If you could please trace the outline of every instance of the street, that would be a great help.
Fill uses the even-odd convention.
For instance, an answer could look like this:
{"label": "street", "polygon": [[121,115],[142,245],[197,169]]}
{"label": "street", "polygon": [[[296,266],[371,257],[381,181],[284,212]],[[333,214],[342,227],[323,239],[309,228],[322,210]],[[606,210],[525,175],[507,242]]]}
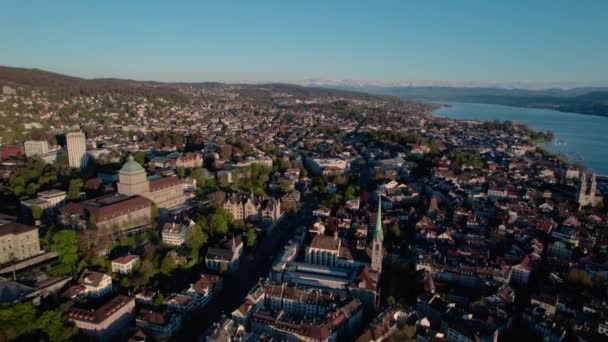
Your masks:
{"label": "street", "polygon": [[192,311],[184,321],[184,327],[176,340],[185,339],[189,340],[196,339],[209,327],[224,315],[228,315],[242,304],[244,298],[261,277],[266,277],[275,258],[296,228],[310,223],[312,211],[316,205],[316,201],[309,197],[304,200],[299,211],[295,214],[287,215],[275,226],[274,230],[264,237],[251,254],[244,254],[240,262],[239,268],[234,274],[227,274],[223,276],[223,289],[209,304],[200,309]]}

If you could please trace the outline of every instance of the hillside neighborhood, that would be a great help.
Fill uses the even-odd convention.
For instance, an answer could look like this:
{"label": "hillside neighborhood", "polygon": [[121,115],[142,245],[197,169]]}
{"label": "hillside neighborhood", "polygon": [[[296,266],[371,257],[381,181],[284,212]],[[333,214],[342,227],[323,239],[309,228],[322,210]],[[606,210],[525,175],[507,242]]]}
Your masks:
{"label": "hillside neighborhood", "polygon": [[514,122],[455,121],[430,115],[439,105],[360,93],[280,84],[152,84],[115,80],[82,80],[36,71],[0,70],[0,121],[0,340],[258,341],[508,341],[513,336],[529,336],[529,340],[566,341],[577,335],[593,342],[608,339],[608,217],[604,203],[608,188],[606,179],[543,149],[543,142],[553,140],[552,132],[539,132]]}

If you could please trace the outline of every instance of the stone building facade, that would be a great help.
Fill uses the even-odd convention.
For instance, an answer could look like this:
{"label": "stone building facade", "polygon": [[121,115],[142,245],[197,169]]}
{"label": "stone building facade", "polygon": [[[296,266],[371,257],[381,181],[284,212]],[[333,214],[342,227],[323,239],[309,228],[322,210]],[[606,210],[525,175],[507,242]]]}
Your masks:
{"label": "stone building facade", "polygon": [[139,195],[147,198],[153,202],[159,208],[171,208],[183,204],[186,200],[184,190],[188,182],[175,176],[158,178],[150,180],[147,176],[146,172],[142,166],[133,159],[134,158],[130,156],[128,160],[119,171],[119,181],[117,185],[119,193],[127,196]]}

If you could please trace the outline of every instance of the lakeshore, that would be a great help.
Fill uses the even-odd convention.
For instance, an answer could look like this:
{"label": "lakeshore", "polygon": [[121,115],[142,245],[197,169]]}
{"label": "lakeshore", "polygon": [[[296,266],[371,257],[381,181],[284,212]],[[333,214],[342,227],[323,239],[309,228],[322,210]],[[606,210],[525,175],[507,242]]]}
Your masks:
{"label": "lakeshore", "polygon": [[583,162],[590,171],[594,171],[600,175],[608,176],[608,158],[606,158],[608,149],[608,140],[605,135],[608,130],[608,118],[574,113],[569,113],[546,109],[514,107],[491,104],[448,102],[440,102],[446,105],[434,111],[432,115],[439,117],[462,120],[495,121],[493,120],[507,121],[507,120],[524,124],[535,130],[552,131],[555,135],[553,142],[543,143],[542,147],[551,152],[565,157],[569,163]]}

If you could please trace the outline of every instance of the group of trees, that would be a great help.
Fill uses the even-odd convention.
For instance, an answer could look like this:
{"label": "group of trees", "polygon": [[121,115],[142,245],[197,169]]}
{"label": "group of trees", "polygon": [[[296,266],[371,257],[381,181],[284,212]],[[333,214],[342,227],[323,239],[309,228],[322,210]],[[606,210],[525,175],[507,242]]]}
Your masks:
{"label": "group of trees", "polygon": [[234,182],[233,186],[238,189],[248,193],[252,192],[259,195],[264,195],[267,184],[273,171],[271,167],[259,164],[251,164],[251,165],[244,167],[239,170],[238,175],[233,176]]}
{"label": "group of trees", "polygon": [[219,153],[221,158],[225,160],[238,160],[244,157],[248,156],[252,154],[253,149],[252,145],[248,142],[241,138],[232,138],[222,145],[221,144]]}
{"label": "group of trees", "polygon": [[393,224],[388,227],[384,227],[385,231],[385,235],[387,239],[387,241],[392,243],[399,244],[401,243],[401,230],[398,224],[396,223],[394,224]]}
{"label": "group of trees", "polygon": [[521,124],[516,124],[509,120],[503,121],[495,120],[493,121],[484,121],[481,125],[481,127],[487,130],[492,131],[498,130],[503,131],[509,133],[514,133],[518,132],[529,136],[531,140],[535,142],[548,141],[552,141],[554,138],[554,133],[551,131],[546,131],[546,132],[534,130],[525,125]]}
{"label": "group of trees", "polygon": [[608,279],[604,276],[598,276],[593,278],[585,271],[581,269],[576,268],[572,268],[569,272],[567,276],[567,281],[572,285],[577,287],[590,288],[596,287],[600,288],[606,286],[608,283]]}
{"label": "group of trees", "polygon": [[254,228],[253,227],[249,229],[247,235],[247,244],[246,242],[247,247],[252,247],[256,244],[257,238],[257,234]]}
{"label": "group of trees", "polygon": [[468,165],[476,169],[480,169],[484,167],[484,164],[480,157],[476,155],[472,155],[459,150],[458,150],[450,155],[450,160],[454,162],[459,166]]}
{"label": "group of trees", "polygon": [[39,158],[30,158],[25,163],[25,164],[14,172],[9,179],[8,187],[15,197],[20,200],[31,198],[36,195],[39,190],[52,186],[57,182],[57,171],[53,165],[47,164]]}
{"label": "group of trees", "polygon": [[36,310],[32,304],[26,304],[18,303],[16,304],[5,304],[0,306],[0,341],[6,341],[15,340],[21,337],[30,336],[34,339],[44,339],[44,335],[52,342],[69,340],[77,334],[77,328],[67,322],[66,317],[66,313],[69,308],[69,304],[64,304],[53,310],[49,309],[45,310],[39,315],[36,314]]}
{"label": "group of trees", "polygon": [[219,207],[214,209],[208,213],[203,212],[199,213],[195,219],[197,226],[204,231],[207,235],[223,236],[227,235],[233,226],[234,221],[232,215],[223,208]]}
{"label": "group of trees", "polygon": [[395,143],[404,146],[410,144],[414,144],[428,146],[430,149],[430,154],[435,155],[439,152],[442,147],[440,143],[436,141],[429,141],[418,135],[392,131],[378,131],[370,133],[373,141],[382,145],[386,142]]}
{"label": "group of trees", "polygon": [[208,171],[204,168],[198,167],[199,168],[187,169],[185,171],[185,176],[188,176],[192,178],[196,181],[197,187],[199,190],[205,188],[217,188],[217,182],[215,178],[210,175]]}
{"label": "group of trees", "polygon": [[67,195],[67,199],[70,200],[76,200],[80,199],[80,193],[82,189],[83,185],[83,180],[79,178],[75,178],[70,180]]}
{"label": "group of trees", "polygon": [[176,150],[182,150],[185,146],[186,142],[186,138],[182,134],[171,131],[165,131],[158,133],[148,133],[143,136],[142,140],[146,143],[150,144],[156,149],[161,149],[167,147],[171,147],[175,146]]}
{"label": "group of trees", "polygon": [[52,234],[50,239],[51,247],[51,251],[57,253],[58,257],[58,264],[49,271],[55,275],[73,275],[79,268],[79,241],[76,232],[72,230],[62,230]]}
{"label": "group of trees", "polygon": [[208,240],[208,236],[207,232],[203,231],[199,225],[195,224],[190,227],[188,234],[186,244],[190,250],[190,258],[194,264],[198,263],[200,255],[200,249],[206,244]]}
{"label": "group of trees", "polygon": [[324,178],[320,176],[313,177],[313,184],[312,191],[320,197],[324,206],[331,208],[335,208],[340,205],[344,204],[349,200],[356,198],[359,194],[360,189],[358,185],[355,185],[355,181],[349,179],[343,175],[336,175],[331,180],[336,187],[335,192],[331,194]]}

